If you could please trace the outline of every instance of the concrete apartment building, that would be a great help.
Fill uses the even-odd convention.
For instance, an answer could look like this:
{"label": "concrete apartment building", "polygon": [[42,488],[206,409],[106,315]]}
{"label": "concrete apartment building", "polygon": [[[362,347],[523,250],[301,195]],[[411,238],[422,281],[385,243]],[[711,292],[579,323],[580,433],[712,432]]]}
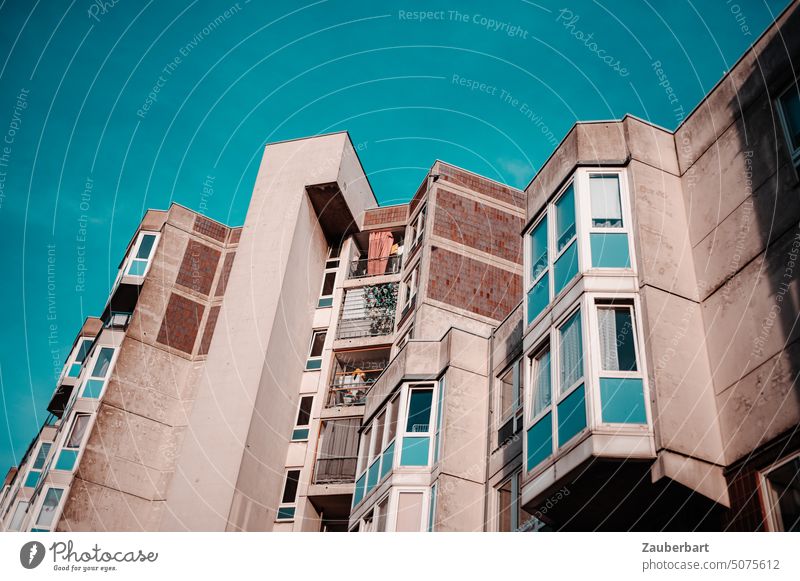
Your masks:
{"label": "concrete apartment building", "polygon": [[408,204],[379,208],[348,134],[340,133],[267,145],[243,228],[228,228],[177,205],[146,214],[129,245],[105,310],[81,328],[47,410],[52,414],[0,491],[0,521],[4,530],[456,531],[661,530],[799,530],[800,522],[800,395],[798,391],[800,287],[796,262],[800,253],[800,100],[794,63],[800,62],[800,2],[794,2],[673,133],[637,119],[576,124],[523,192],[437,160]]}

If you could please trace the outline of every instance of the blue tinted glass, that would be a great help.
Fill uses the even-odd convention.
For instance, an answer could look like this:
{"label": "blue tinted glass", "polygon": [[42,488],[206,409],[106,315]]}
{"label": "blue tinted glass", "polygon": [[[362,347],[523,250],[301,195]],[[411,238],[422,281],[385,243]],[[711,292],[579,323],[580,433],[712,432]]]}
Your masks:
{"label": "blue tinted glass", "polygon": [[51,443],[42,443],[33,466],[34,469],[41,469],[43,466],[48,454],[51,447]]}
{"label": "blue tinted glass", "polygon": [[545,217],[530,234],[531,248],[531,280],[535,280],[539,276],[541,272],[547,268],[548,262],[547,235],[547,218]]}
{"label": "blue tinted glass", "polygon": [[147,266],[147,261],[137,260],[132,260],[128,270],[128,274],[134,276],[144,276]]}
{"label": "blue tinted glass", "polygon": [[71,471],[74,467],[77,458],[78,452],[77,450],[69,450],[63,449],[60,453],[57,461],[55,467],[56,469],[61,470]]}
{"label": "blue tinted glass", "polygon": [[24,486],[27,487],[35,487],[38,482],[41,472],[37,471],[32,471],[28,473]]}
{"label": "blue tinted glass", "polygon": [[87,380],[84,387],[81,397],[97,399],[100,395],[103,389],[104,381],[100,380]]}
{"label": "blue tinted glass", "polygon": [[428,464],[429,442],[429,437],[404,437],[402,447],[401,459],[400,466],[425,466]]}
{"label": "blue tinted glass", "polygon": [[564,248],[576,234],[575,218],[574,186],[572,183],[555,204],[556,218],[556,239],[557,243],[556,250],[557,252]]}
{"label": "blue tinted glass", "polygon": [[304,428],[302,429],[294,429],[292,436],[292,440],[308,440],[309,429]]}
{"label": "blue tinted glass", "polygon": [[318,301],[318,308],[324,308],[329,307],[332,305],[333,297],[323,297],[325,298],[320,298]]}
{"label": "blue tinted glass", "polygon": [[586,427],[585,391],[583,385],[577,388],[557,406],[558,414],[558,442],[560,447],[567,443],[576,435]]}
{"label": "blue tinted glass", "polygon": [[151,234],[147,234],[142,237],[141,243],[137,252],[136,258],[145,260],[149,258],[152,249],[155,241],[156,236]]}
{"label": "blue tinted glass", "polygon": [[395,445],[393,441],[386,449],[382,454],[382,458],[380,478],[382,480],[387,476],[393,467],[394,451]]}
{"label": "blue tinted glass", "polygon": [[365,489],[366,477],[366,472],[357,480],[355,487],[353,497],[353,507],[359,504],[363,498]]}
{"label": "blue tinted glass", "polygon": [[281,507],[278,509],[277,518],[279,520],[290,520],[294,518],[295,512],[295,507]]}
{"label": "blue tinted glass", "polygon": [[590,236],[592,266],[596,268],[630,268],[630,260],[628,244],[628,238],[626,233],[592,233]]}
{"label": "blue tinted glass", "polygon": [[367,483],[366,492],[369,493],[377,484],[379,480],[380,464],[380,458],[376,458],[370,466],[368,471],[367,478]]}
{"label": "blue tinted glass", "polygon": [[602,407],[602,422],[613,423],[647,424],[642,380],[638,378],[600,378],[600,391]]}
{"label": "blue tinted glass", "polygon": [[551,414],[548,413],[527,430],[526,448],[527,470],[530,471],[552,454],[552,427]]}
{"label": "blue tinted glass", "polygon": [[545,274],[541,279],[528,293],[528,325],[546,308],[549,303],[549,275]]}
{"label": "blue tinted glass", "polygon": [[69,371],[68,372],[68,376],[74,378],[79,376],[81,371],[82,365],[81,363],[73,363],[70,367]]}
{"label": "blue tinted glass", "polygon": [[114,353],[114,349],[105,347],[100,350],[93,368],[91,376],[98,378],[105,378],[109,372],[110,363]]}
{"label": "blue tinted glass", "polygon": [[307,361],[306,366],[306,370],[317,370],[321,368],[322,363],[321,359],[312,359]]}
{"label": "blue tinted glass", "polygon": [[564,252],[554,264],[554,294],[557,295],[578,273],[578,266],[577,243],[573,242]]}

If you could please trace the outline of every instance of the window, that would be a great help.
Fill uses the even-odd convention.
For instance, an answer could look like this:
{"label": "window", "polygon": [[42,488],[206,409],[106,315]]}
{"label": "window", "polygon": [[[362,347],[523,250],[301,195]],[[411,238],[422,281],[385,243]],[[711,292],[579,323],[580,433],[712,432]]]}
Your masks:
{"label": "window", "polygon": [[48,442],[44,442],[40,444],[37,454],[29,471],[25,483],[25,487],[35,487],[39,481],[46,460],[50,451],[52,444]]}
{"label": "window", "polygon": [[296,469],[292,469],[287,471],[280,505],[278,509],[276,519],[280,521],[290,521],[294,519],[296,507],[296,499],[298,488],[300,474],[300,470]]}
{"label": "window", "polygon": [[115,353],[115,348],[111,347],[101,347],[96,350],[92,361],[89,363],[91,371],[84,382],[81,397],[96,399],[100,398],[107,383]]}
{"label": "window", "polygon": [[132,276],[144,277],[149,269],[150,263],[158,240],[159,234],[154,232],[140,232],[136,242],[133,247],[128,264],[126,274]]}
{"label": "window", "polygon": [[770,528],[775,531],[800,532],[800,453],[763,472],[761,480],[765,492],[767,515]]}
{"label": "window", "polygon": [[402,466],[427,466],[429,461],[430,439],[429,435],[433,396],[433,388],[411,388],[408,393],[408,401],[404,435],[400,462]]}
{"label": "window", "polygon": [[536,419],[546,410],[550,407],[551,403],[552,388],[551,373],[551,362],[549,346],[544,346],[532,359],[531,379],[532,383],[531,394],[531,419]]}
{"label": "window", "polygon": [[521,496],[522,471],[520,470],[503,482],[497,489],[497,528],[498,532],[516,532],[523,528],[533,517],[522,507]]}
{"label": "window", "polygon": [[20,531],[26,513],[30,502],[24,501],[19,501],[16,506],[11,520],[8,529],[10,531]]}
{"label": "window", "polygon": [[337,265],[337,269],[325,270],[324,274],[322,287],[318,304],[318,308],[330,307],[333,302],[333,297],[337,271],[338,267],[338,261],[336,261]]}
{"label": "window", "polygon": [[40,530],[49,530],[52,526],[54,522],[54,518],[63,494],[63,489],[52,487],[47,490],[36,520],[35,526]]}
{"label": "window", "polygon": [[387,532],[389,501],[388,494],[384,499],[379,502],[375,510],[375,532]]}
{"label": "window", "polygon": [[74,378],[79,376],[84,362],[90,350],[94,339],[81,337],[77,341],[67,365],[67,373],[68,377]]}
{"label": "window", "polygon": [[546,205],[526,236],[526,322],[532,324],[548,306],[575,278],[581,270],[607,268],[631,270],[630,229],[626,203],[626,183],[623,171],[615,170],[581,168],[576,171],[570,183],[554,197],[555,201]]}
{"label": "window", "polygon": [[90,414],[76,414],[73,421],[70,431],[62,446],[55,468],[58,470],[64,470],[71,471],[74,467],[91,418]]}
{"label": "window", "polygon": [[314,396],[302,396],[300,400],[296,423],[292,435],[292,440],[297,441],[308,439],[311,414]]}
{"label": "window", "polygon": [[414,329],[413,322],[403,334],[397,342],[396,350],[399,351],[407,344],[409,340],[413,338],[413,333]]}
{"label": "window", "polygon": [[620,424],[647,424],[647,418],[643,379],[637,355],[637,333],[635,327],[634,309],[632,304],[597,301],[596,305],[598,350],[600,355],[599,368],[599,385],[601,405],[601,418],[604,423]]}
{"label": "window", "polygon": [[317,370],[321,368],[322,362],[322,355],[326,337],[326,330],[320,330],[318,331],[313,331],[310,347],[309,355],[307,360],[305,370]]}
{"label": "window", "polygon": [[427,208],[424,205],[412,221],[409,230],[409,235],[408,237],[411,241],[410,247],[412,250],[416,248],[422,240],[424,235],[426,212]]}
{"label": "window", "polygon": [[427,532],[433,532],[435,527],[436,510],[437,494],[437,485],[438,484],[434,483],[431,488],[430,493],[429,512],[428,519],[428,523]]}
{"label": "window", "polygon": [[443,403],[445,392],[445,377],[443,376],[439,381],[439,386],[437,392],[437,409],[435,421],[434,448],[434,452],[433,463],[435,464],[439,461],[440,451],[441,429],[443,421]]}
{"label": "window", "polygon": [[778,99],[780,115],[789,151],[795,164],[800,163],[800,91],[796,83],[792,83]]}
{"label": "window", "polygon": [[583,377],[583,357],[581,327],[580,312],[576,312],[561,326],[558,333],[559,337],[560,360],[559,375],[559,388],[562,395],[572,389]]}
{"label": "window", "polygon": [[512,365],[499,379],[499,425],[497,435],[497,445],[501,446],[512,438],[522,427],[523,394],[520,367],[520,360],[516,360]]}
{"label": "window", "polygon": [[402,282],[402,293],[404,302],[401,317],[414,305],[416,297],[418,286],[419,267],[417,266],[406,279]]}

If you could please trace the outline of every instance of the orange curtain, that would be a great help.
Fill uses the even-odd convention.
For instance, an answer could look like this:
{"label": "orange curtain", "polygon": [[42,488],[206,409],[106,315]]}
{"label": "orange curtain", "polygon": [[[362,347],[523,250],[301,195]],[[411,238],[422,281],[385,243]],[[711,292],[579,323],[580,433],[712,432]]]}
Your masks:
{"label": "orange curtain", "polygon": [[367,274],[371,276],[385,273],[391,248],[394,240],[391,232],[382,231],[384,232],[370,232],[369,236],[368,255]]}

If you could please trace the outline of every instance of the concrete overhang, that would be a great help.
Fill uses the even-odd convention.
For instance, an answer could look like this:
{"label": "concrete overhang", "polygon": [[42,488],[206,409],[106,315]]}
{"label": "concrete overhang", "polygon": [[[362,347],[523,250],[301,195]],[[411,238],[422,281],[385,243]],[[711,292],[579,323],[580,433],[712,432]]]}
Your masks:
{"label": "concrete overhang", "polygon": [[319,222],[321,228],[330,246],[337,246],[347,237],[359,231],[355,218],[342,190],[337,182],[307,186],[306,190]]}

